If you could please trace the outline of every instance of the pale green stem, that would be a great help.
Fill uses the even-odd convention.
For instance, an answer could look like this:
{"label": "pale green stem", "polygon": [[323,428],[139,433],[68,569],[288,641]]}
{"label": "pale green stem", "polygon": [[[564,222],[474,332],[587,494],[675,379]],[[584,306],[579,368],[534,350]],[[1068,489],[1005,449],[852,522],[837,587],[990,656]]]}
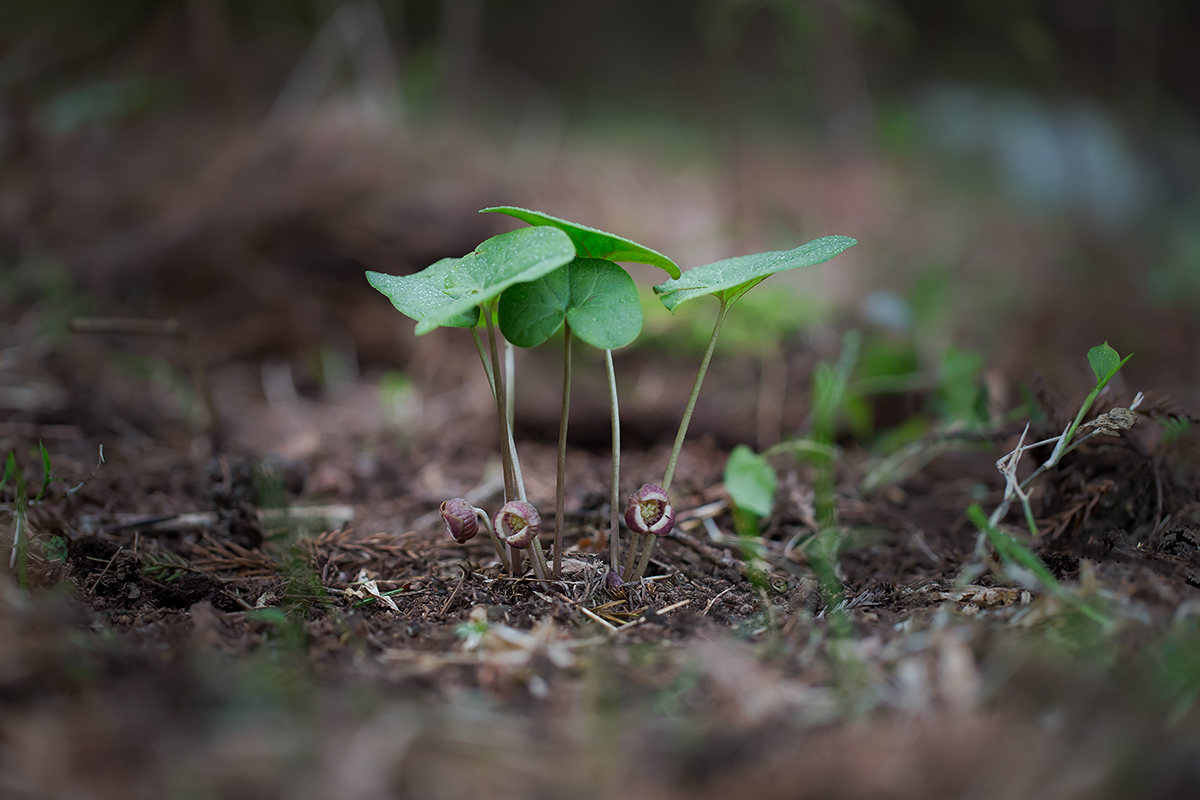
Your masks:
{"label": "pale green stem", "polygon": [[662,487],[668,493],[682,447],[706,372],[712,357],[719,334],[730,305],[728,301],[722,299],[720,308],[716,318],[713,331],[700,367],[683,417],[674,444],[663,480]]}
{"label": "pale green stem", "polygon": [[505,378],[508,442],[519,499],[527,503],[527,494],[513,433],[515,414],[515,368],[514,349],[512,343],[505,340]]}
{"label": "pale green stem", "polygon": [[516,486],[519,500],[527,503],[527,493],[519,460],[511,427],[507,430],[508,436],[508,446],[510,453]]}
{"label": "pale green stem", "polygon": [[531,559],[536,577],[543,580],[550,580],[550,568],[545,555],[539,538],[535,537],[530,546],[531,555]]}
{"label": "pale green stem", "polygon": [[[719,311],[715,321],[713,331],[700,367],[682,420],[677,435],[664,477],[662,485],[664,492],[669,491],[682,447],[707,369],[713,355],[718,337],[730,305],[728,300],[722,299]],[[633,581],[640,580],[648,566],[658,537],[652,535],[645,544],[637,568],[632,577]]]}
{"label": "pale green stem", "polygon": [[510,562],[505,551],[505,544],[496,533],[487,514],[480,509],[476,509],[476,516],[484,524],[487,529],[501,563],[506,571],[512,573]]}
{"label": "pale green stem", "polygon": [[1049,468],[1055,466],[1064,454],[1066,448],[1103,386],[1097,386],[1091,390],[1078,412],[1076,417],[1064,432],[1046,464]]}
{"label": "pale green stem", "polygon": [[506,502],[516,499],[515,480],[511,457],[511,451],[508,446],[508,430],[504,388],[499,370],[500,363],[493,322],[490,308],[483,308],[483,314],[486,321],[493,376],[493,392],[496,403],[504,479],[505,495]]}
{"label": "pale green stem", "polygon": [[561,572],[563,541],[563,532],[565,525],[565,475],[567,438],[572,370],[572,331],[569,324],[564,323],[563,389],[560,419],[556,483],[554,554],[554,566],[553,575],[556,580],[561,578]]}
{"label": "pale green stem", "polygon": [[636,582],[641,579],[649,565],[656,541],[658,536],[650,535],[643,549],[642,554],[632,580]]}
{"label": "pale green stem", "polygon": [[620,431],[618,397],[616,385],[615,373],[611,349],[605,349],[607,378],[609,384],[612,427],[612,473],[611,484],[610,557],[611,569],[615,572],[619,567],[619,553],[620,519],[619,496],[620,462]]}
{"label": "pale green stem", "polygon": [[495,401],[496,395],[496,387],[491,365],[477,328],[474,327],[470,329],[471,335],[481,359],[489,385],[490,390]]}
{"label": "pale green stem", "polygon": [[[511,428],[501,424],[502,446],[502,462],[504,466],[505,486],[505,501],[511,499],[510,474],[517,488],[519,499],[526,502],[526,494]],[[497,412],[503,422],[506,418],[500,402],[500,396],[496,387],[496,376],[492,369],[492,364],[485,350],[481,339],[476,328],[471,328],[471,334],[485,370],[493,397],[497,404]],[[497,550],[504,565],[514,577],[520,565],[519,550],[511,548],[514,558],[506,557],[503,552],[505,546],[492,531],[492,535],[496,538]],[[489,316],[488,323],[489,341],[495,354],[495,339]],[[510,457],[504,459],[505,453]],[[490,520],[488,526],[491,532]]]}
{"label": "pale green stem", "polygon": [[515,417],[515,384],[514,380],[515,370],[514,346],[506,340],[504,346],[504,360],[507,418],[508,428],[512,429]]}
{"label": "pale green stem", "polygon": [[637,554],[640,548],[644,546],[647,536],[639,533],[631,540],[628,548],[624,567],[622,573],[622,581],[629,582],[632,577],[635,566],[637,562]]}

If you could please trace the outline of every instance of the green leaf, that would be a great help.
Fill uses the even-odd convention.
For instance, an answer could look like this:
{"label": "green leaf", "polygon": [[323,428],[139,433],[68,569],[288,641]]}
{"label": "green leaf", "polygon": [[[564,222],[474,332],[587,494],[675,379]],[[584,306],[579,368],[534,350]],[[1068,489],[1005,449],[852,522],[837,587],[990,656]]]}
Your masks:
{"label": "green leaf", "polygon": [[519,347],[533,347],[545,341],[562,326],[570,300],[570,274],[572,265],[577,261],[572,262],[534,281],[515,285],[504,292],[500,298],[498,308],[499,327],[506,340]]}
{"label": "green leaf", "polygon": [[568,264],[537,280],[513,286],[501,295],[499,306],[499,324],[504,337],[517,346],[532,347],[544,342],[560,328],[565,320],[580,339],[600,349],[613,349],[631,343],[641,331],[643,319],[641,304],[633,278],[620,266],[608,260],[576,258]]}
{"label": "green leaf", "polygon": [[416,327],[416,335],[423,335],[461,314],[488,303],[513,285],[538,279],[569,262],[575,255],[575,248],[567,234],[555,228],[533,227],[518,230],[490,238],[479,245],[475,251],[457,260],[447,271],[444,284],[445,292],[458,298],[425,316]]}
{"label": "green leaf", "polygon": [[7,485],[8,481],[13,475],[16,469],[15,457],[14,452],[10,450],[7,457],[6,464],[3,477],[0,481],[0,489]]}
{"label": "green leaf", "polygon": [[819,459],[832,462],[838,456],[838,448],[834,445],[807,439],[791,439],[774,445],[764,451],[763,458],[785,454],[791,455],[801,461],[808,456],[813,456]]}
{"label": "green leaf", "polygon": [[683,303],[692,299],[711,294],[727,302],[735,300],[764,279],[777,272],[823,263],[857,243],[855,239],[844,236],[827,236],[813,241],[793,250],[760,253],[727,259],[688,270],[679,279],[667,281],[653,288],[664,304],[672,313]]}
{"label": "green leaf", "polygon": [[1102,388],[1131,356],[1121,359],[1118,353],[1105,342],[1101,345],[1095,346],[1089,350],[1087,355],[1089,363],[1096,377],[1097,388]]}
{"label": "green leaf", "polygon": [[491,212],[507,214],[534,226],[552,226],[564,231],[574,243],[579,257],[638,263],[659,267],[665,271],[673,278],[680,278],[680,269],[673,261],[661,253],[620,236],[548,215],[541,212],[510,206],[483,208],[480,213]]}
{"label": "green leaf", "polygon": [[45,548],[45,553],[48,560],[55,563],[64,563],[68,555],[68,549],[66,541],[62,536],[55,535],[51,537]]}
{"label": "green leaf", "polygon": [[[447,274],[460,259],[444,258],[418,273],[402,276],[394,276],[371,271],[366,272],[367,282],[391,300],[392,304],[402,313],[419,322],[457,299],[454,295],[447,293],[444,288]],[[475,327],[479,320],[479,311],[476,306],[447,320],[440,324],[451,327]]]}
{"label": "green leaf", "polygon": [[773,507],[774,497],[778,479],[776,472],[764,458],[756,454],[746,445],[738,445],[731,453],[724,470],[725,488],[735,505],[760,517],[769,516]]}
{"label": "green leaf", "polygon": [[45,494],[51,481],[50,475],[51,473],[51,459],[41,440],[39,440],[39,448],[43,464],[43,477],[41,487],[38,494],[35,499],[35,502],[40,501]]}

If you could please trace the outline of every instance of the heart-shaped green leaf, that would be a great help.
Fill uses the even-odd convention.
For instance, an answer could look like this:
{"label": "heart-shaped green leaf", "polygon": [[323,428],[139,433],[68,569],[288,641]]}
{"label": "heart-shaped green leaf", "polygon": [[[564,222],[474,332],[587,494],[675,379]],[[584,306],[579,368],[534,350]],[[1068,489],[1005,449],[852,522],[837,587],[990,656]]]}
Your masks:
{"label": "heart-shaped green leaf", "polygon": [[711,294],[727,302],[735,300],[751,288],[774,273],[823,263],[857,243],[855,239],[844,236],[827,236],[812,241],[793,250],[760,253],[727,259],[688,270],[678,279],[668,281],[654,287],[664,305],[673,312],[685,301]]}
{"label": "heart-shaped green leaf", "polygon": [[459,259],[451,265],[445,276],[444,291],[457,298],[424,316],[416,327],[416,335],[422,335],[475,307],[484,305],[513,285],[537,279],[564,265],[576,256],[574,244],[564,232],[550,227],[533,227],[518,230],[492,237],[479,245],[475,251]]}
{"label": "heart-shaped green leaf", "polygon": [[768,516],[772,511],[778,478],[775,470],[763,457],[755,453],[746,445],[739,445],[734,448],[729,457],[724,471],[724,480],[726,491],[737,506],[760,517]]}
{"label": "heart-shaped green leaf", "polygon": [[[447,273],[460,259],[444,258],[418,273],[402,276],[394,276],[372,271],[365,272],[368,282],[391,300],[392,304],[402,313],[418,322],[457,299],[444,290]],[[476,306],[441,323],[450,327],[473,327],[478,324],[479,311]]]}
{"label": "heart-shaped green leaf", "polygon": [[603,231],[548,215],[541,212],[509,206],[482,208],[481,213],[488,212],[503,213],[514,217],[534,226],[551,226],[566,232],[575,244],[578,257],[647,264],[664,269],[674,280],[680,277],[680,269],[673,261],[661,253],[625,238]]}
{"label": "heart-shaped green leaf", "polygon": [[641,331],[643,319],[641,304],[634,281],[624,269],[608,260],[577,258],[568,264],[537,280],[513,286],[501,295],[499,306],[499,325],[506,339],[517,346],[532,347],[544,342],[560,328],[565,320],[580,339],[600,349],[612,349],[631,343]]}
{"label": "heart-shaped green leaf", "polygon": [[1096,387],[1102,389],[1131,356],[1126,356],[1123,360],[1116,351],[1105,342],[1101,345],[1095,346],[1089,350],[1087,356],[1097,380]]}

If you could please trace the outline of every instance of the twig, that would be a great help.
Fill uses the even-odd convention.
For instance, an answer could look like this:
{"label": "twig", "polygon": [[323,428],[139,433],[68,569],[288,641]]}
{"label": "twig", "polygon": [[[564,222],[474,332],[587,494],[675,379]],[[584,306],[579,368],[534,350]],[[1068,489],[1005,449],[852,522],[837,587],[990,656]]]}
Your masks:
{"label": "twig", "polygon": [[118,549],[105,565],[104,569],[101,572],[94,580],[87,593],[93,593],[98,586],[99,582],[106,574],[118,555],[120,555],[122,549],[118,547]]}
{"label": "twig", "polygon": [[460,564],[463,574],[455,588],[440,611],[439,615],[444,616],[447,612],[450,606],[457,597],[469,573],[467,569],[464,565]]}
{"label": "twig", "polygon": [[618,628],[609,622],[593,612],[584,606],[580,605],[579,608],[583,613],[594,621],[599,623],[610,631],[615,634],[618,630]]}
{"label": "twig", "polygon": [[686,599],[663,608],[654,611],[653,614],[661,616],[688,605],[693,601],[690,599]]}
{"label": "twig", "polygon": [[650,611],[637,619],[626,624],[617,629],[618,634],[622,633],[630,629],[650,621],[652,617],[662,616],[687,605],[691,603],[691,599],[687,599],[673,604],[661,609]]}
{"label": "twig", "polygon": [[66,491],[66,496],[70,496],[74,494],[93,478],[100,468],[104,463],[103,444],[99,444],[99,452],[98,463],[91,473],[78,484]]}
{"label": "twig", "polygon": [[711,609],[719,599],[735,587],[731,585],[712,598],[706,605],[704,609],[701,613],[701,616],[706,616]]}

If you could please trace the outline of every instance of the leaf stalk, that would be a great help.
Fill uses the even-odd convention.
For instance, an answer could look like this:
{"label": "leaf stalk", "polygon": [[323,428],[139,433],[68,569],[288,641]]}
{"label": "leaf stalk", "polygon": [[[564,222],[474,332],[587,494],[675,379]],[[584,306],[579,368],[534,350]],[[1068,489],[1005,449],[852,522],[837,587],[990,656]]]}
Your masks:
{"label": "leaf stalk", "polygon": [[572,331],[569,323],[564,323],[563,391],[561,408],[556,477],[555,531],[554,540],[554,563],[553,574],[555,579],[559,579],[561,575],[564,524],[565,520],[565,507],[566,477],[565,473],[566,451],[572,371]]}

